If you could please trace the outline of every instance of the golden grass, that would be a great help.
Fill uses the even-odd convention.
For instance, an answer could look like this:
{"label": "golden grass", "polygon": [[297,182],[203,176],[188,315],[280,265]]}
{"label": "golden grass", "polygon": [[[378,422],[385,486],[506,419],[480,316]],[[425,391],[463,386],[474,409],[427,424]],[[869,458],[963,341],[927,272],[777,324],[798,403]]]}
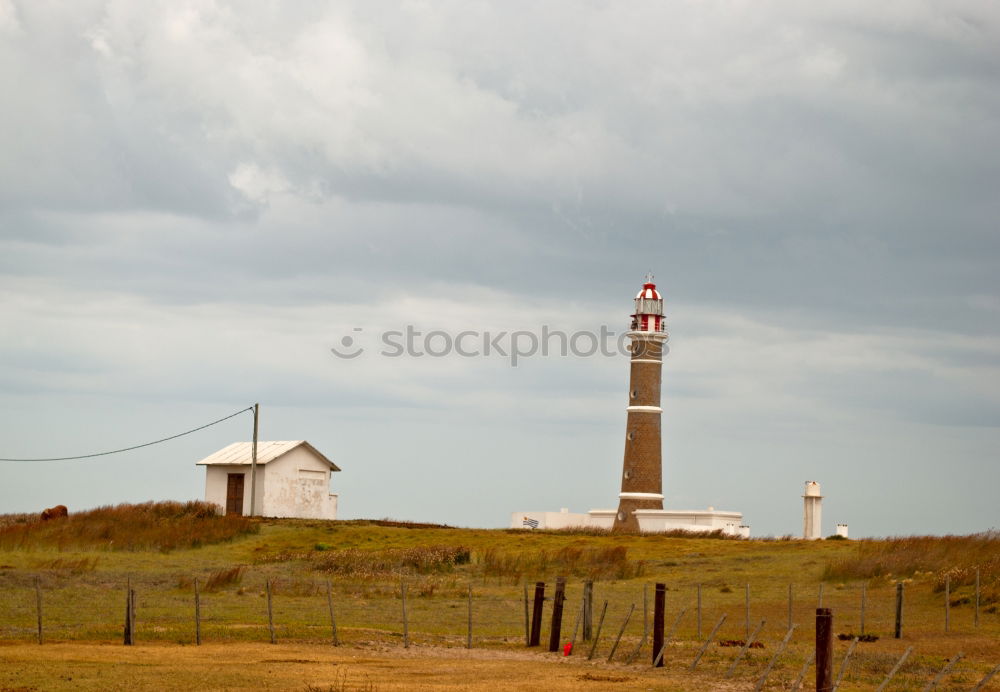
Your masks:
{"label": "golden grass", "polygon": [[0,550],[27,550],[52,546],[60,550],[115,550],[138,551],[154,550],[167,551],[182,548],[190,548],[230,540],[237,536],[258,531],[258,525],[251,519],[232,515],[220,516],[216,507],[208,502],[152,502],[141,504],[120,504],[72,514],[65,518],[43,521],[36,515],[33,519],[22,521],[25,515],[17,515],[17,520],[0,520]]}

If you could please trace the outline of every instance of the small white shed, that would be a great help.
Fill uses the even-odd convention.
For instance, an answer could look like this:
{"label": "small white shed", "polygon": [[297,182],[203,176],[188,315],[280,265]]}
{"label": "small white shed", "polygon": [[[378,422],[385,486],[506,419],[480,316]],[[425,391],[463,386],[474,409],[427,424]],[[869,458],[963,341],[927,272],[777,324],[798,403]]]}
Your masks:
{"label": "small white shed", "polygon": [[[306,441],[258,441],[254,516],[292,518],[336,519],[338,496],[330,492],[331,473],[341,471],[336,465]],[[206,467],[206,481],[205,500],[223,507],[225,514],[250,515],[252,442],[236,442],[197,462]]]}

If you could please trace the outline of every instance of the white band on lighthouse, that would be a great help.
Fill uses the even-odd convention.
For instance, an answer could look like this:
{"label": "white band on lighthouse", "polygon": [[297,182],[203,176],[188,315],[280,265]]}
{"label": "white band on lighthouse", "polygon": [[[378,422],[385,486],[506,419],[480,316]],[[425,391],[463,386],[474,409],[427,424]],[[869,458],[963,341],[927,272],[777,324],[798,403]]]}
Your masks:
{"label": "white band on lighthouse", "polygon": [[626,411],[633,412],[649,412],[662,413],[662,408],[657,406],[652,406],[636,405],[634,406],[628,406]]}
{"label": "white band on lighthouse", "polygon": [[634,363],[645,363],[662,364],[662,360],[648,359],[633,359],[629,362]]}
{"label": "white band on lighthouse", "polygon": [[618,496],[622,499],[647,500],[664,500],[664,495],[657,493],[633,492],[621,492]]}

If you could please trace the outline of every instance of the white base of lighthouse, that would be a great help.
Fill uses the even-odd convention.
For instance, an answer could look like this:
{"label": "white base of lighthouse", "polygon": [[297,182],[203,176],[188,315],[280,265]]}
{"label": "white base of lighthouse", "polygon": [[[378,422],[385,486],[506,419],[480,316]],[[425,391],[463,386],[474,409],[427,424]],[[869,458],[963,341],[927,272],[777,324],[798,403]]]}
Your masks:
{"label": "white base of lighthouse", "polygon": [[[740,512],[716,510],[711,507],[705,510],[636,510],[635,515],[642,533],[661,533],[680,530],[694,532],[711,532],[721,530],[724,534],[749,538],[751,528],[743,523],[743,516]],[[510,528],[536,529],[547,529],[552,530],[581,528],[612,529],[617,509],[595,509],[585,513],[572,513],[566,508],[558,512],[538,511],[512,512]]]}

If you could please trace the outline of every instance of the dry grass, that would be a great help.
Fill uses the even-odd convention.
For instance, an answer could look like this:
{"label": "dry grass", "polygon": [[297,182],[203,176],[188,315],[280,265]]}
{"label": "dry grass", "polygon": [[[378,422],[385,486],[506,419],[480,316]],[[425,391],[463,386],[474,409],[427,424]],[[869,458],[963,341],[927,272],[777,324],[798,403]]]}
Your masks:
{"label": "dry grass", "polygon": [[857,541],[855,553],[830,561],[823,573],[823,579],[831,581],[884,577],[909,578],[924,573],[933,574],[935,592],[944,591],[946,578],[953,588],[974,584],[978,568],[981,582],[988,592],[995,593],[1000,587],[1000,531],[989,531],[966,536],[920,536]]}
{"label": "dry grass", "polygon": [[44,521],[37,515],[28,515],[32,519],[21,521],[26,515],[14,515],[16,520],[0,519],[0,550],[27,550],[45,547],[61,550],[123,550],[127,551],[150,550],[167,551],[184,548],[192,548],[230,540],[235,537],[256,532],[258,528],[254,521],[246,517],[218,515],[216,505],[204,502],[151,502],[142,504],[120,504],[72,514],[66,518]]}
{"label": "dry grass", "polygon": [[644,575],[646,568],[646,561],[632,561],[628,559],[628,550],[625,546],[594,547],[566,546],[555,550],[522,551],[512,552],[488,548],[477,554],[477,565],[484,576],[503,578],[515,583],[527,575],[533,575],[539,577],[553,575],[572,576],[595,580],[618,579],[631,579]]}

